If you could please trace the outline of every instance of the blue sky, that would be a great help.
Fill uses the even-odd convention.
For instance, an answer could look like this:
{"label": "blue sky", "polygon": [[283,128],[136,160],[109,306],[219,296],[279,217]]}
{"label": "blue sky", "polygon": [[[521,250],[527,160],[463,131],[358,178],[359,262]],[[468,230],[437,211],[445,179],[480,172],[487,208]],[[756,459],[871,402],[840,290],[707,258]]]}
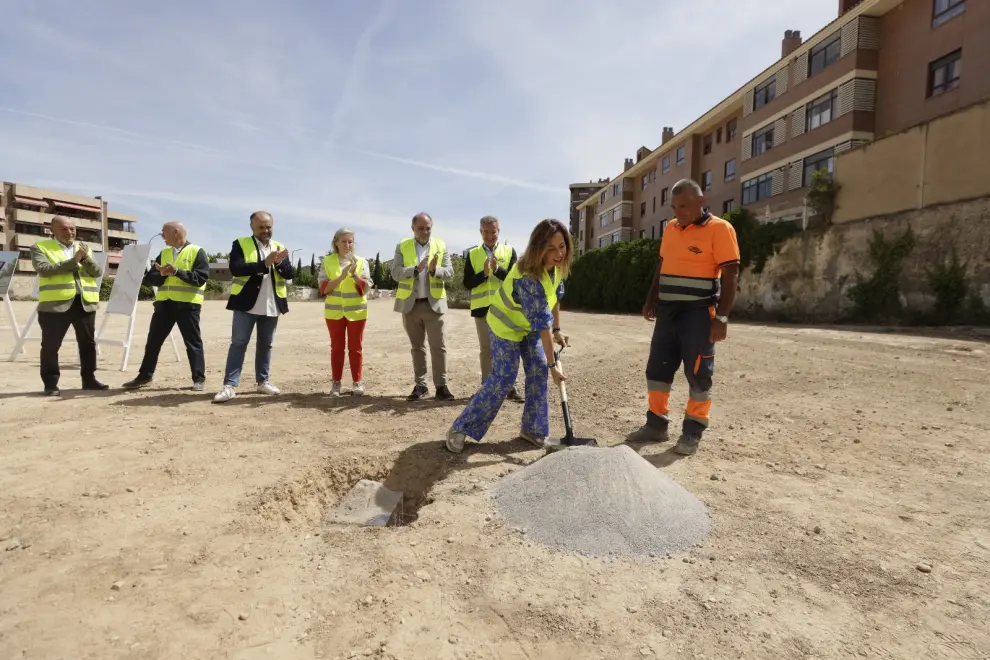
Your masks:
{"label": "blue sky", "polygon": [[568,218],[568,183],[616,175],[639,146],[655,147],[665,124],[679,130],[778,58],[783,31],[798,28],[806,38],[835,18],[836,0],[498,0],[492,3],[475,0],[179,0],[153,3],[128,0],[0,0],[4,27],[0,55],[0,179],[105,197],[113,209],[137,213],[142,241],[157,233],[163,220],[185,221],[192,240],[214,251],[227,251],[233,239],[246,234],[249,213],[264,209],[275,215],[275,238],[305,254],[325,252],[337,227],[355,229],[359,254],[390,256],[397,241],[409,236],[412,214],[427,210],[435,219],[435,233],[457,252],[478,242],[478,218],[490,214],[500,217],[503,237],[522,251],[532,225],[545,217]]}

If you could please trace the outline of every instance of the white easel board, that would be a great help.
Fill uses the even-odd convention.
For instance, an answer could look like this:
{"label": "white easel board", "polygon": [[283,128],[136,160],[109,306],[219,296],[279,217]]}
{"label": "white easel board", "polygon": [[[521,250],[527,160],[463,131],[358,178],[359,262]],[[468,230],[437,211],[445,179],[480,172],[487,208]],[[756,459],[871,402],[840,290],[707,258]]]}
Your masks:
{"label": "white easel board", "polygon": [[[96,335],[97,348],[101,344],[119,346],[124,349],[121,362],[120,371],[126,371],[132,344],[138,302],[143,279],[148,266],[151,247],[150,244],[131,244],[124,247],[114,280],[109,300],[105,309],[104,316]],[[128,316],[128,326],[124,340],[113,340],[102,337],[111,314]],[[181,360],[174,334],[169,334],[177,362]]]}
{"label": "white easel board", "polygon": [[[6,310],[15,344],[18,340],[20,335],[20,330],[9,294],[9,290],[12,283],[12,279],[16,268],[19,253],[15,251],[2,251],[0,254],[0,295],[4,300],[4,307]],[[25,352],[22,346],[20,352]]]}

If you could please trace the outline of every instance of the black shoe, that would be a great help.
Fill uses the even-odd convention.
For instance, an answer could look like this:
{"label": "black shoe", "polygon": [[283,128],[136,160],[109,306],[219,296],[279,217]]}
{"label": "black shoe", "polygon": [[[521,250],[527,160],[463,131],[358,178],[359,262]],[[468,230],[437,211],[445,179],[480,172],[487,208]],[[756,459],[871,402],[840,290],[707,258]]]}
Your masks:
{"label": "black shoe", "polygon": [[442,386],[437,388],[435,399],[441,401],[448,401],[455,400],[455,397],[446,386]]}
{"label": "black shoe", "polygon": [[418,401],[424,398],[428,394],[428,390],[427,386],[423,385],[416,385],[412,391],[407,397],[407,401]]}
{"label": "black shoe", "polygon": [[524,398],[514,386],[510,391],[507,397],[510,400],[516,402],[524,402]]}
{"label": "black shoe", "polygon": [[698,450],[701,439],[701,436],[686,433],[682,433],[676,445],[674,446],[673,451],[678,454],[687,456],[695,454]]}
{"label": "black shoe", "polygon": [[121,387],[125,389],[136,389],[144,386],[149,384],[153,382],[153,378],[149,377],[144,377],[140,375],[132,380],[123,383]]}
{"label": "black shoe", "polygon": [[102,383],[96,380],[94,380],[83,384],[82,389],[89,391],[102,391],[109,390],[110,386]]}
{"label": "black shoe", "polygon": [[58,387],[46,387],[44,390],[44,396],[56,397],[60,396],[60,391]]}

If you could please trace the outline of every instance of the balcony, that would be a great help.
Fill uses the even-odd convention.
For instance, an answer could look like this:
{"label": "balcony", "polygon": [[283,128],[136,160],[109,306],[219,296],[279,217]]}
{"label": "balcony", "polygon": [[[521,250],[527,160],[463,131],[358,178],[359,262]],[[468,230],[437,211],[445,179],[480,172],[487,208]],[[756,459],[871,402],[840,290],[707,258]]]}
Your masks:
{"label": "balcony", "polygon": [[108,231],[108,237],[113,238],[125,240],[137,241],[139,237],[137,233],[133,231],[124,231],[110,228]]}
{"label": "balcony", "polygon": [[[12,218],[13,222],[20,222],[48,226],[55,214],[32,211],[21,209],[14,209],[12,213]],[[102,231],[103,227],[101,222],[97,220],[91,220],[79,218],[71,218],[77,228],[88,229],[98,231]]]}

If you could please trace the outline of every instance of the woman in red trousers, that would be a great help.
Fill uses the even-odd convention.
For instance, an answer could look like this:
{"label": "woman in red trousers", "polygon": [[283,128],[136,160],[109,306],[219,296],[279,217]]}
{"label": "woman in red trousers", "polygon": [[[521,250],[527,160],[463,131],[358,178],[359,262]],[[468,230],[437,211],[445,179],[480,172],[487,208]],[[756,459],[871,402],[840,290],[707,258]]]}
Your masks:
{"label": "woman in red trousers", "polygon": [[320,293],[325,296],[325,317],[330,336],[331,369],[333,382],[330,396],[338,397],[341,393],[341,381],[343,374],[345,346],[347,350],[353,384],[352,394],[359,396],[365,394],[362,379],[362,340],[367,317],[367,303],[366,292],[372,285],[367,259],[359,258],[354,252],[354,232],[343,227],[335,233],[330,254],[324,258],[319,278]]}

